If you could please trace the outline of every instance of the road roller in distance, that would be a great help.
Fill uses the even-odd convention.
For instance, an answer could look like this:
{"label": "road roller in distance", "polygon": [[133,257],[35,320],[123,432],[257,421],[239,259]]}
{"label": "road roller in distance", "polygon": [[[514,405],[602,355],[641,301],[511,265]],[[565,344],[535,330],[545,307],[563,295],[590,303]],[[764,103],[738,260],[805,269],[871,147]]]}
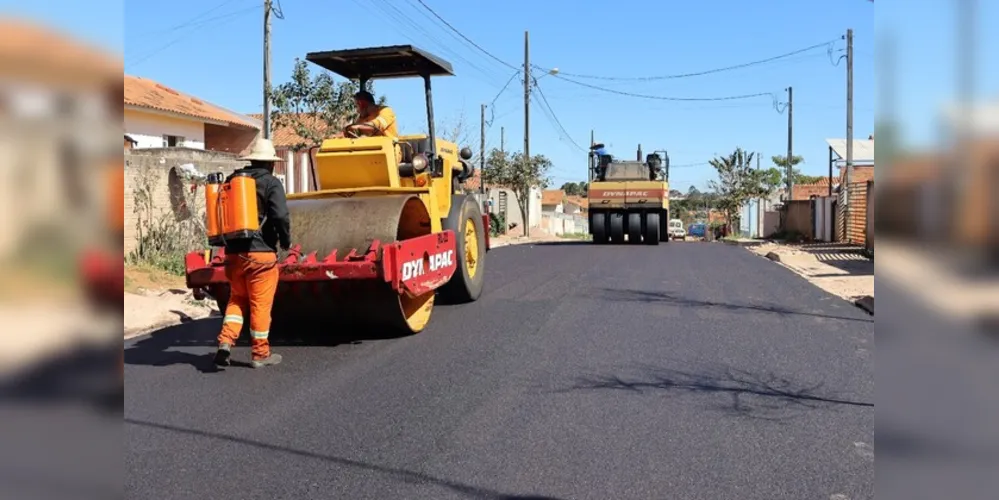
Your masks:
{"label": "road roller in distance", "polygon": [[[290,327],[307,327],[335,331],[347,326],[370,326],[417,334],[428,325],[435,302],[464,303],[477,300],[483,291],[489,222],[472,195],[463,194],[461,185],[474,174],[471,150],[435,136],[431,77],[454,75],[451,64],[414,46],[406,45],[308,53],[307,61],[360,84],[363,89],[370,79],[421,77],[424,84],[428,134],[406,135],[395,139],[385,136],[328,138],[310,151],[313,191],[287,195],[291,224],[291,249],[279,255],[279,283],[272,314],[272,331],[278,334]],[[259,220],[213,206],[207,219],[213,250],[189,253],[186,257],[186,283],[197,299],[214,298],[223,311],[229,294],[224,268],[224,246],[218,242],[228,234],[255,230]],[[222,186],[206,186],[208,205],[247,196],[243,180],[232,176]]]}
{"label": "road roller in distance", "polygon": [[[639,145],[636,161],[624,161],[613,158],[609,155],[599,155],[595,152],[591,153],[591,180],[588,191],[589,207],[589,231],[595,244],[620,243],[657,245],[669,241],[667,222],[669,218],[669,185],[668,181],[669,157],[665,151],[651,153],[642,160],[642,151]],[[593,145],[593,150],[602,150],[602,144]]]}

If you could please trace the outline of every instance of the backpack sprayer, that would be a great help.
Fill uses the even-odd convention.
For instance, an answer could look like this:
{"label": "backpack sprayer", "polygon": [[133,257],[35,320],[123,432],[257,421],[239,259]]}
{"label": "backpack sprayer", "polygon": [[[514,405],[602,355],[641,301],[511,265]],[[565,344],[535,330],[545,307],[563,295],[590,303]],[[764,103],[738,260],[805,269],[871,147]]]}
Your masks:
{"label": "backpack sprayer", "polygon": [[224,180],[222,172],[208,174],[206,181],[206,231],[210,245],[223,248],[228,241],[252,238],[260,228],[257,203],[255,179],[245,172],[236,172],[228,180]]}

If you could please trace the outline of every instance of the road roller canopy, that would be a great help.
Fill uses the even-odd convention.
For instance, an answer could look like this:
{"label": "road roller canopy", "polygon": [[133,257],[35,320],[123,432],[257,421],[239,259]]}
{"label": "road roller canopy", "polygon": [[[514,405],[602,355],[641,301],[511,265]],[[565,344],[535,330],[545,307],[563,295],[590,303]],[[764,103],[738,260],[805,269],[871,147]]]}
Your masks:
{"label": "road roller canopy", "polygon": [[306,59],[313,63],[345,78],[365,81],[371,79],[383,79],[413,77],[454,76],[452,64],[430,53],[410,45],[391,46],[307,53]]}

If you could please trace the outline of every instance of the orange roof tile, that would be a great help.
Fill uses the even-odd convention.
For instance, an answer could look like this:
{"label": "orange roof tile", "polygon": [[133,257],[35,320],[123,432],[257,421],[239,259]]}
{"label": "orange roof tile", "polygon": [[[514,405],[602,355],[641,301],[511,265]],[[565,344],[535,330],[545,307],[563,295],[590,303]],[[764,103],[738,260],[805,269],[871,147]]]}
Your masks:
{"label": "orange roof tile", "polygon": [[588,199],[578,196],[568,196],[566,200],[567,202],[577,206],[584,210],[588,210]]}
{"label": "orange roof tile", "polygon": [[222,122],[228,125],[256,129],[260,129],[259,125],[246,117],[229,112],[217,106],[180,92],[151,80],[129,75],[124,75],[124,104],[133,106],[174,113],[201,119]]}
{"label": "orange roof tile", "polygon": [[[293,126],[280,126],[273,121],[271,123],[271,138],[276,148],[287,148],[306,143],[310,142],[298,135]],[[263,120],[263,114],[258,113],[246,115],[258,120]],[[307,115],[302,123],[309,123]],[[313,118],[318,122],[318,118]]]}
{"label": "orange roof tile", "polygon": [[44,72],[65,77],[71,74],[81,78],[100,78],[115,77],[123,71],[122,58],[109,51],[94,47],[59,30],[25,19],[2,18],[0,24],[0,65],[8,72],[22,73],[31,71],[36,74]]}
{"label": "orange roof tile", "polygon": [[557,205],[563,202],[566,198],[566,194],[564,190],[544,190],[542,193],[542,205]]}

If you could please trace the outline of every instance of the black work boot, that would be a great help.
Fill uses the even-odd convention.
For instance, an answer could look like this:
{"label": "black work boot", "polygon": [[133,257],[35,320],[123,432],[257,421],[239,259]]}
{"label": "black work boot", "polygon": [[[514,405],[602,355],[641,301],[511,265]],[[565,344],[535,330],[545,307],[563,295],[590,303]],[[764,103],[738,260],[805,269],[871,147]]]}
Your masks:
{"label": "black work boot", "polygon": [[282,358],[281,354],[276,354],[272,353],[266,358],[251,361],[251,366],[254,368],[261,368],[266,366],[275,365],[281,362]]}
{"label": "black work boot", "polygon": [[214,365],[225,367],[230,365],[231,346],[226,343],[221,343],[215,355],[214,360]]}

